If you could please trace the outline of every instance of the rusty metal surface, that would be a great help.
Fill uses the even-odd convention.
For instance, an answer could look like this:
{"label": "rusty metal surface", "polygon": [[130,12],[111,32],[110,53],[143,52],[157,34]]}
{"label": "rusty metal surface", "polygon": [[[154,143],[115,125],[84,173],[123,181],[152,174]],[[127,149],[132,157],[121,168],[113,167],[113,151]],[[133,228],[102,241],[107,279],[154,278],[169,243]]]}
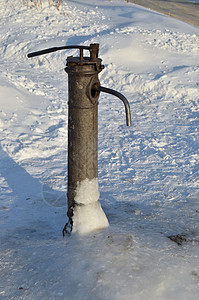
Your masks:
{"label": "rusty metal surface", "polygon": [[69,105],[68,114],[68,194],[67,192],[68,200],[68,216],[70,221],[72,222],[73,210],[76,204],[75,201],[76,190],[78,183],[86,179],[98,178],[98,104],[99,92],[93,92],[93,86],[99,85],[98,73],[103,69],[100,59],[91,63],[86,64],[86,59],[81,66],[76,58],[69,58],[67,61],[67,66],[65,70],[68,74],[68,90],[69,96],[68,107]]}

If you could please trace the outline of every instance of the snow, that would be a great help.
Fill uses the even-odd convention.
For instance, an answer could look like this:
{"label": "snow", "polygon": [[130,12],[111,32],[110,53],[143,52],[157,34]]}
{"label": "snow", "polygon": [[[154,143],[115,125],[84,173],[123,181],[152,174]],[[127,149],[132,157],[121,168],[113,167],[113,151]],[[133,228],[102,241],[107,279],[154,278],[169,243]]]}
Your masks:
{"label": "snow", "polygon": [[[26,8],[20,0],[0,0],[0,61],[1,65],[0,82],[0,226],[1,230],[0,255],[0,299],[96,300],[131,300],[170,299],[197,300],[199,292],[199,190],[198,169],[199,151],[198,136],[199,64],[199,28],[124,1],[92,0],[64,1],[59,12],[47,4],[40,10]],[[99,101],[99,178],[100,202],[109,222],[109,227],[82,235],[77,232],[63,239],[61,232],[67,220],[66,190],[67,182],[67,75],[64,71],[66,56],[77,55],[77,50],[63,51],[28,59],[27,53],[50,47],[75,44],[87,45],[91,43],[100,43],[100,54],[105,68],[100,74],[101,85],[122,92],[130,102],[133,126],[126,128],[123,104],[115,97],[101,93]],[[176,236],[182,245],[174,241]],[[96,201],[98,193],[95,185]]]}
{"label": "snow", "polygon": [[73,214],[73,232],[81,234],[85,234],[101,229],[108,227],[109,225],[108,221],[101,207],[99,200],[100,192],[99,194],[98,178],[93,178],[92,180],[86,179],[81,182],[78,182],[78,185],[76,191],[75,201],[77,205],[74,209]]}

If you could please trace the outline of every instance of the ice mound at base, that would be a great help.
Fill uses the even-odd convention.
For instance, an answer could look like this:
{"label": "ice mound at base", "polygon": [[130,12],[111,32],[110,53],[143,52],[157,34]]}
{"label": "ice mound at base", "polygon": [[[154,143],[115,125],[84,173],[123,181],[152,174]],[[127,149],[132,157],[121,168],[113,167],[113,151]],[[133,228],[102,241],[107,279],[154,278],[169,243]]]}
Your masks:
{"label": "ice mound at base", "polygon": [[78,184],[76,191],[75,201],[77,204],[74,209],[73,220],[73,232],[77,232],[81,234],[85,234],[95,230],[97,230],[108,227],[109,225],[107,218],[100,204],[99,200],[100,192],[99,194],[98,180],[97,178],[91,179],[93,180],[86,179]]}

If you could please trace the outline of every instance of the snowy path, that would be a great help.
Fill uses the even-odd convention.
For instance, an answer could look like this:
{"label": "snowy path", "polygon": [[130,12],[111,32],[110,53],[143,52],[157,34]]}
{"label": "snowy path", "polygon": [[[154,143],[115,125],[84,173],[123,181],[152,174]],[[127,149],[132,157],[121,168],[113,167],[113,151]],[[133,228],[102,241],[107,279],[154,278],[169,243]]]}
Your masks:
{"label": "snowy path", "polygon": [[[199,288],[199,192],[198,169],[199,153],[198,121],[199,93],[199,29],[195,27],[123,1],[88,0],[64,1],[60,12],[46,6],[40,11],[26,9],[20,1],[0,0],[0,61],[1,65],[0,82],[0,202],[0,226],[1,230],[0,257],[0,299],[61,300],[98,300],[134,300],[167,299],[198,300]],[[67,239],[62,239],[61,231],[66,221],[67,91],[67,74],[63,71],[66,56],[76,55],[76,51],[60,52],[32,59],[26,57],[27,53],[45,48],[70,44],[81,44],[88,45],[93,42],[100,42],[100,55],[106,68],[99,77],[102,85],[120,91],[130,100],[133,124],[132,128],[126,128],[123,104],[116,98],[101,93],[99,108],[99,169],[100,201],[111,225],[108,229],[83,237],[74,235]]]}
{"label": "snowy path", "polygon": [[151,9],[160,13],[164,13],[166,15],[170,17],[174,17],[178,19],[194,25],[199,27],[199,1],[197,0],[190,0],[186,1],[178,0],[138,0],[130,0],[130,2],[138,4]]}

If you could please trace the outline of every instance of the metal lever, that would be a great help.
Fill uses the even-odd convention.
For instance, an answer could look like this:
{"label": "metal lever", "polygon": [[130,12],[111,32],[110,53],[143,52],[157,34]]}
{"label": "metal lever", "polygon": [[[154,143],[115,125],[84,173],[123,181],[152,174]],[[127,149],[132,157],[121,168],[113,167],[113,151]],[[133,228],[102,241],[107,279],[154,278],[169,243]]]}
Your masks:
{"label": "metal lever", "polygon": [[101,86],[97,87],[96,85],[95,89],[100,92],[103,92],[114,95],[115,96],[122,100],[123,104],[124,103],[126,115],[126,125],[128,126],[132,126],[131,118],[130,107],[129,103],[125,96],[118,92],[114,90],[104,87]]}
{"label": "metal lever", "polygon": [[56,47],[46,49],[39,51],[34,52],[27,55],[29,59],[30,58],[33,57],[50,53],[55,52],[60,50],[71,49],[79,49],[80,51],[80,60],[83,60],[83,50],[89,50],[90,52],[90,57],[91,61],[93,61],[97,59],[98,57],[99,48],[99,44],[95,43],[96,44],[90,44],[90,46],[72,45],[68,46]]}

